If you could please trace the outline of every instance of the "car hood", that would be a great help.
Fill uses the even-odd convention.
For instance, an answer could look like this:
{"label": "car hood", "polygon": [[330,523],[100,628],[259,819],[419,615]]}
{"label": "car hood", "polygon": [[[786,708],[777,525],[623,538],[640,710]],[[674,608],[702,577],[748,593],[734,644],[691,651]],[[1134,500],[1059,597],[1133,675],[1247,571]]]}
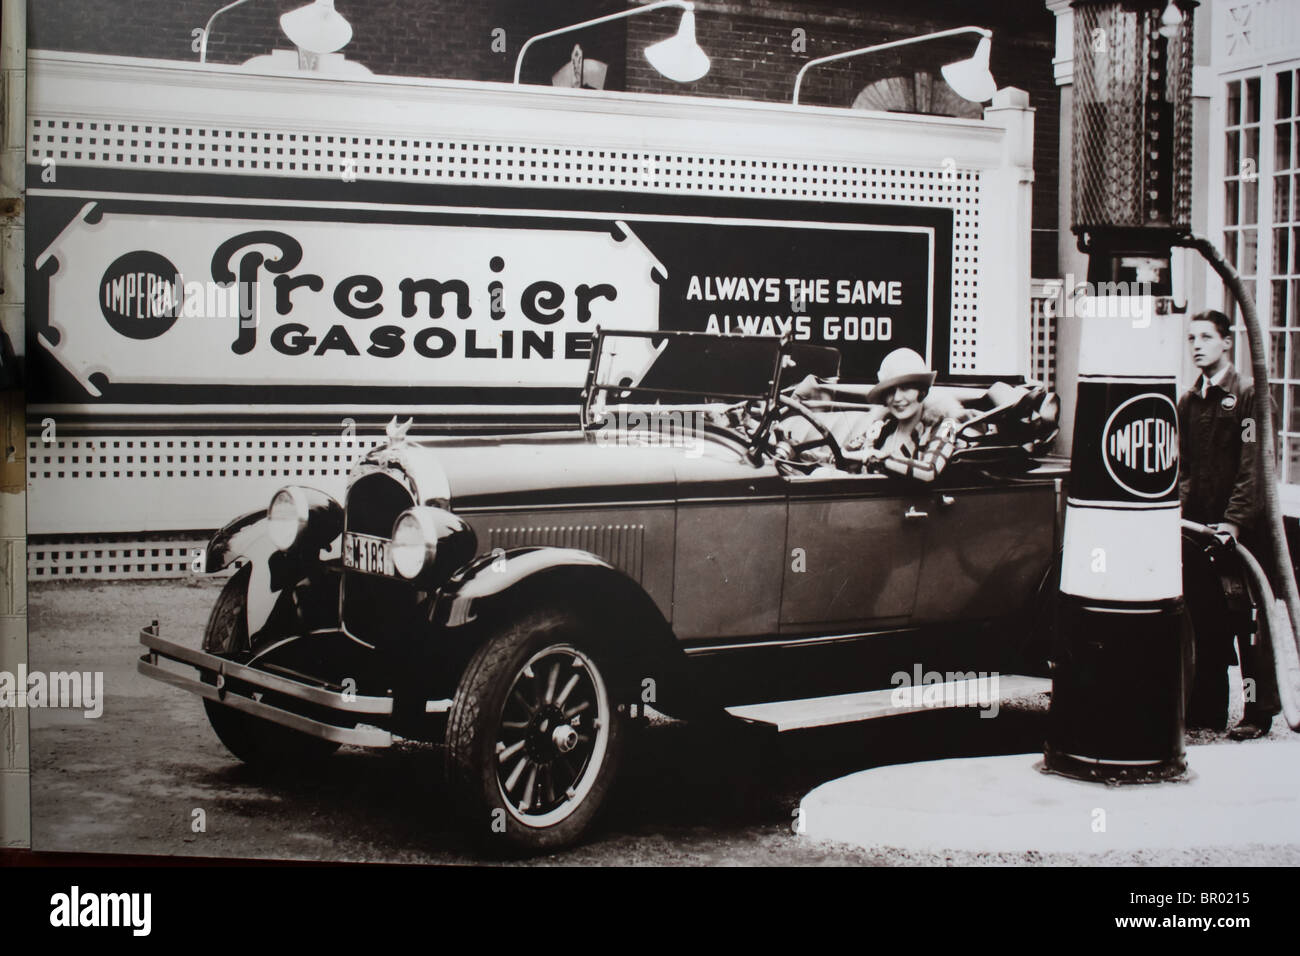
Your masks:
{"label": "car hood", "polygon": [[675,500],[684,497],[710,497],[757,494],[778,475],[770,465],[758,468],[722,442],[704,438],[683,446],[623,444],[599,441],[595,435],[575,430],[524,435],[441,438],[408,442],[374,451],[366,460],[405,470],[415,483],[422,500],[448,502],[453,510],[627,501]]}

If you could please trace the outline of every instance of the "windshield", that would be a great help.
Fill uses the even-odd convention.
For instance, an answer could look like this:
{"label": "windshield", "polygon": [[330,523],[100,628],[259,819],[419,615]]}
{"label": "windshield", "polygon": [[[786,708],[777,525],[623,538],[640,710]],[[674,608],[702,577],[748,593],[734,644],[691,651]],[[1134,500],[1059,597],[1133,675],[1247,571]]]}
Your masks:
{"label": "windshield", "polygon": [[832,379],[839,374],[839,350],[793,342],[776,337],[725,335],[683,332],[609,331],[597,329],[582,402],[582,427],[605,427],[623,411],[639,422],[645,417],[636,413],[662,408],[674,420],[678,413],[694,413],[690,418],[723,429],[756,448],[755,441],[771,424],[779,390],[791,387],[809,374]]}
{"label": "windshield", "polygon": [[779,384],[783,355],[781,338],[773,337],[746,337],[684,332],[645,332],[596,330],[582,405],[582,427],[605,427],[611,415],[623,411],[670,408],[671,414],[694,412],[690,419],[728,430],[747,443],[767,426]]}
{"label": "windshield", "polygon": [[588,384],[588,390],[605,390],[607,402],[670,403],[707,403],[765,399],[771,395],[782,347],[778,338],[705,335],[693,333],[600,332],[596,338],[593,365],[594,378]]}

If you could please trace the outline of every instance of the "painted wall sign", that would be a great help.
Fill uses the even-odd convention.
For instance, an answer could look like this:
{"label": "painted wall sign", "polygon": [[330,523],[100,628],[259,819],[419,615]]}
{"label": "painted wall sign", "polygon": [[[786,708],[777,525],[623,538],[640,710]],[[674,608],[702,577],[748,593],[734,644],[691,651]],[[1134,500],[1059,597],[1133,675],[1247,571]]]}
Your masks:
{"label": "painted wall sign", "polygon": [[33,279],[44,294],[46,322],[33,321],[34,352],[53,359],[61,373],[42,401],[169,401],[191,389],[236,394],[242,389],[322,388],[367,402],[366,390],[415,385],[443,389],[573,389],[580,388],[594,328],[705,330],[738,335],[779,335],[840,348],[844,380],[873,381],[880,359],[895,347],[913,347],[941,370],[947,369],[947,275],[937,271],[951,256],[951,218],[928,209],[871,222],[805,218],[809,204],[709,203],[712,215],[689,215],[690,201],[663,199],[652,208],[605,212],[493,207],[374,208],[361,215],[284,201],[265,205],[164,203],[111,199],[61,205],[70,215],[35,258]]}
{"label": "painted wall sign", "polygon": [[843,356],[842,379],[874,382],[881,358],[895,348],[910,347],[933,363],[937,358],[934,337],[935,230],[924,226],[803,223],[747,229],[725,222],[697,223],[690,226],[690,243],[675,241],[673,225],[652,222],[639,225],[638,231],[665,262],[664,299],[673,305],[661,318],[661,328],[741,334],[792,334],[796,340],[838,348]]}
{"label": "painted wall sign", "polygon": [[50,281],[50,324],[58,334],[40,341],[91,395],[99,395],[95,372],[116,383],[253,384],[269,379],[282,384],[380,384],[396,378],[436,378],[451,384],[570,384],[579,380],[589,355],[590,331],[598,321],[651,329],[659,311],[654,256],[618,221],[605,233],[558,228],[527,230],[436,224],[418,226],[153,217],[108,213],[93,221],[95,206],[90,204],[45,254],[60,261]]}

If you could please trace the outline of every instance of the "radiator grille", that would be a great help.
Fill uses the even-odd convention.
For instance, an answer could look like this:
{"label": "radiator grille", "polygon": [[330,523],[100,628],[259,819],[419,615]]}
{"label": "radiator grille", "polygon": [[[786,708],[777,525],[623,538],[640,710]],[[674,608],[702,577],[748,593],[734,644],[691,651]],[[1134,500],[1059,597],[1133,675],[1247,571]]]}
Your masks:
{"label": "radiator grille", "polygon": [[413,505],[414,501],[408,489],[401,482],[386,474],[378,473],[362,477],[355,481],[347,494],[345,521],[346,530],[386,538],[390,537],[395,522],[399,514]]}
{"label": "radiator grille", "polygon": [[[342,587],[342,621],[347,632],[371,644],[381,644],[386,636],[396,637],[406,632],[414,605],[415,589],[407,581],[352,571],[344,571]],[[345,514],[345,530],[389,539],[397,516],[415,503],[406,487],[388,474],[376,473],[357,479],[348,493]]]}

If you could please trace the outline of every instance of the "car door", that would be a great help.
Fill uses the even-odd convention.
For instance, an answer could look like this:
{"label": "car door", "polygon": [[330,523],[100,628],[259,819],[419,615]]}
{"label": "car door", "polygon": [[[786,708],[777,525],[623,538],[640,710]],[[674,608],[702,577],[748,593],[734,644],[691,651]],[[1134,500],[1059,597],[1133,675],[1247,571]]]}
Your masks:
{"label": "car door", "polygon": [[788,510],[784,580],[780,616],[781,634],[847,633],[909,624],[912,617],[925,544],[925,522],[931,497],[925,488],[884,475],[787,476]]}
{"label": "car door", "polygon": [[1014,485],[957,485],[933,490],[923,522],[926,540],[913,619],[920,624],[993,618],[1011,614],[1026,605],[1055,554],[1056,490],[1053,480]]}
{"label": "car door", "polygon": [[785,483],[771,466],[756,470],[747,463],[724,466],[707,458],[680,464],[676,523],[672,623],[678,639],[687,642],[730,637],[739,641],[761,639],[777,633],[786,528]]}

